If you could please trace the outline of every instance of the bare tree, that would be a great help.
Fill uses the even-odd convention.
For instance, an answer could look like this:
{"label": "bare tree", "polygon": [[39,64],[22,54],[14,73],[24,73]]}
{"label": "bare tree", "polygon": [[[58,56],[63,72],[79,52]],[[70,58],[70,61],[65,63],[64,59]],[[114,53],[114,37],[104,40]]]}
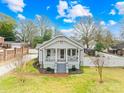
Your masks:
{"label": "bare tree", "polygon": [[45,33],[45,31],[51,27],[51,23],[47,16],[43,16],[37,15],[36,14],[35,23],[38,29],[38,31],[41,37],[43,37]]}
{"label": "bare tree", "polygon": [[124,38],[124,19],[122,19],[120,23],[121,27],[120,35],[123,40]]}
{"label": "bare tree", "polygon": [[99,80],[100,78],[99,82],[102,83],[103,81],[103,71],[105,60],[105,56],[100,55],[102,56],[98,55],[93,59],[93,62],[97,69],[99,76]]}
{"label": "bare tree", "polygon": [[88,17],[84,19],[80,19],[80,20],[74,27],[74,28],[76,31],[76,32],[80,34],[81,40],[82,42],[83,40],[84,45],[85,43],[87,48],[89,48],[90,44],[90,42],[92,42],[95,38],[96,26],[92,18],[90,17]]}
{"label": "bare tree", "polygon": [[108,30],[106,30],[104,38],[104,44],[106,48],[110,48],[108,47],[114,44],[113,36],[112,33]]}
{"label": "bare tree", "polygon": [[35,25],[32,20],[20,20],[19,24],[18,22],[18,27],[16,29],[16,36],[19,41],[22,41],[30,44],[31,45],[33,39],[36,35],[37,33],[37,29]]}
{"label": "bare tree", "polygon": [[100,24],[99,22],[97,25],[97,28],[95,36],[95,40],[96,42],[101,44],[104,45],[104,48],[108,48],[107,49],[115,43],[114,41],[114,37],[111,32],[106,28],[108,27],[104,27],[106,26]]}

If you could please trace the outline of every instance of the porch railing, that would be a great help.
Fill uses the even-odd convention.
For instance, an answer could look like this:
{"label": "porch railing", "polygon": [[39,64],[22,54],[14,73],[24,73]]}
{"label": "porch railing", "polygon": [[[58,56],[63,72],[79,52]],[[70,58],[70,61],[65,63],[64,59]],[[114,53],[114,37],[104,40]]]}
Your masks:
{"label": "porch railing", "polygon": [[68,60],[69,62],[73,62],[78,61],[78,57],[76,56],[68,56]]}
{"label": "porch railing", "polygon": [[[76,56],[68,56],[67,58],[68,60],[67,61],[70,62],[74,62],[78,61],[78,57]],[[50,56],[52,57],[48,57],[47,56],[46,61],[51,62],[55,62],[56,61],[55,56]],[[57,62],[66,62],[66,60],[65,58],[63,59],[59,58],[58,57]]]}
{"label": "porch railing", "polygon": [[47,56],[46,61],[51,62],[55,62],[55,56],[50,56],[52,57],[48,57]]}

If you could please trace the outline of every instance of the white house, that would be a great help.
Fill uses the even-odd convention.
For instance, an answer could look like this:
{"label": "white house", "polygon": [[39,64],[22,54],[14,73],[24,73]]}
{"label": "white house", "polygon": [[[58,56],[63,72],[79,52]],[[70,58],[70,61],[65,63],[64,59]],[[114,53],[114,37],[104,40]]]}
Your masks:
{"label": "white house", "polygon": [[39,62],[41,66],[41,69],[42,67],[44,69],[49,67],[55,70],[53,71],[56,73],[68,73],[70,68],[71,70],[72,66],[74,66],[78,69],[80,69],[80,66],[83,62],[83,55],[84,51],[83,49],[83,45],[82,45],[76,41],[73,40],[62,35],[59,35],[52,39],[43,43],[44,44],[38,44],[37,47],[39,55],[38,56]]}

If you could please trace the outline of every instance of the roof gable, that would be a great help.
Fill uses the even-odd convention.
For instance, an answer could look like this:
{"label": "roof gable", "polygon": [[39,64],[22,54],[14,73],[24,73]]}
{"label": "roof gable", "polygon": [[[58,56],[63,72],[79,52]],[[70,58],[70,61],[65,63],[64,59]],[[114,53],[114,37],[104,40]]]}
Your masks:
{"label": "roof gable", "polygon": [[69,44],[78,48],[83,49],[83,45],[82,45],[76,41],[64,36],[60,35],[61,36],[56,36],[56,37],[50,40],[45,42],[42,44],[38,44],[37,49],[40,48],[48,47],[49,46],[57,42],[57,41],[61,41],[59,42],[64,41]]}

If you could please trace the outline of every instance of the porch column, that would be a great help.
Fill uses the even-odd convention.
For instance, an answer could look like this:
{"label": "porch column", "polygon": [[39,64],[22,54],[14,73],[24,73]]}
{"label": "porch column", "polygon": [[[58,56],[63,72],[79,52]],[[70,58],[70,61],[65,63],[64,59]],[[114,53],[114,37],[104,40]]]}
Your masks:
{"label": "porch column", "polygon": [[80,62],[80,50],[78,48],[78,62]]}
{"label": "porch column", "polygon": [[55,64],[54,73],[57,73],[57,47],[55,50]]}
{"label": "porch column", "polygon": [[55,60],[57,63],[57,47],[55,50]]}
{"label": "porch column", "polygon": [[45,62],[46,58],[46,49],[43,49],[43,64]]}
{"label": "porch column", "polygon": [[69,71],[68,64],[68,52],[67,54],[68,49],[66,47],[66,73],[70,72]]}
{"label": "porch column", "polygon": [[68,57],[67,52],[68,49],[66,47],[66,63],[68,61]]}

